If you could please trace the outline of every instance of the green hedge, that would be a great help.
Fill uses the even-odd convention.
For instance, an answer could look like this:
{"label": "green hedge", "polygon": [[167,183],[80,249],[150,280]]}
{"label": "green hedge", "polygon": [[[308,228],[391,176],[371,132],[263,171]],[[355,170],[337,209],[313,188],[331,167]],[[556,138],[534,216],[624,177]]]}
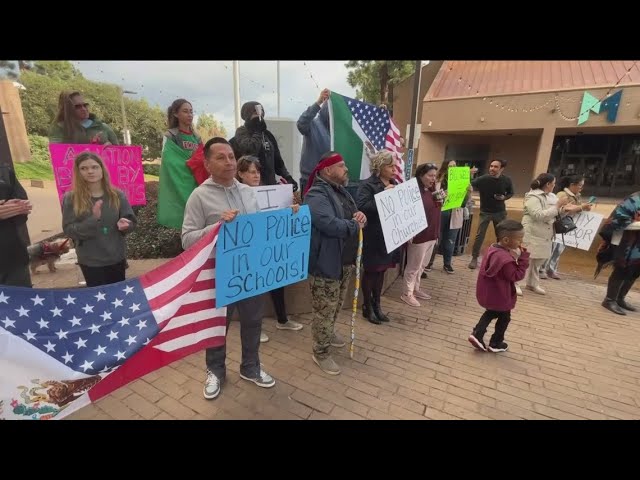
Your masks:
{"label": "green hedge", "polygon": [[128,259],[173,258],[182,252],[180,231],[174,230],[157,224],[158,182],[146,182],[145,189],[147,202],[145,206],[133,206],[138,221],[136,229],[127,236],[127,243]]}
{"label": "green hedge", "polygon": [[28,135],[29,144],[31,153],[31,162],[51,164],[51,160],[49,151],[48,147],[49,141],[47,137],[36,135]]}
{"label": "green hedge", "polygon": [[144,174],[149,175],[151,175],[159,177],[160,173],[160,165],[156,164],[143,164],[143,168]]}

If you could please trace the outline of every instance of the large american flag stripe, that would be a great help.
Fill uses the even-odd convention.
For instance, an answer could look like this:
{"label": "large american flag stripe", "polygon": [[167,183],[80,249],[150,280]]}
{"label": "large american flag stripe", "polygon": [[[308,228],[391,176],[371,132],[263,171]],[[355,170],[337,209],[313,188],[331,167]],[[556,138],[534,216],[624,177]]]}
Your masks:
{"label": "large american flag stripe", "polygon": [[[221,224],[217,224],[194,245],[181,255],[140,277],[98,287],[70,289],[34,289],[0,286],[0,403],[11,409],[8,417],[0,414],[0,418],[60,418],[89,401],[94,401],[137,378],[205,348],[224,345],[226,330],[226,308],[216,308],[215,267],[215,244]],[[26,384],[44,391],[61,382],[76,382],[78,390],[70,400],[56,404],[54,400],[38,400],[37,408],[32,406],[19,390]]]}

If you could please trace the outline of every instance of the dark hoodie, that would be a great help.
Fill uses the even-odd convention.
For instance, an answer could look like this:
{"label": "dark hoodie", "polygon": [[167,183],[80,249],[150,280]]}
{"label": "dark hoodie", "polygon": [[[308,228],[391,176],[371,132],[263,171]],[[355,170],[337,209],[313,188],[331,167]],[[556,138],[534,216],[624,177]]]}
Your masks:
{"label": "dark hoodie", "polygon": [[486,309],[502,312],[510,311],[515,307],[517,295],[514,283],[523,279],[529,264],[529,252],[523,249],[518,261],[514,259],[509,250],[498,244],[493,244],[488,250],[482,261],[476,285],[476,295],[478,303]]}

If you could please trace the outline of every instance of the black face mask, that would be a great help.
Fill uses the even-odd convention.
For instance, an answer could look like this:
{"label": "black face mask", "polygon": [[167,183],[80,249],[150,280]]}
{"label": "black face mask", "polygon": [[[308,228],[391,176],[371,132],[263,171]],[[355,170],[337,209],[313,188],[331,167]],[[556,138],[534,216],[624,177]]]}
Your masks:
{"label": "black face mask", "polygon": [[253,117],[255,118],[248,119],[245,123],[245,125],[249,130],[254,131],[262,132],[266,130],[266,123],[258,117]]}

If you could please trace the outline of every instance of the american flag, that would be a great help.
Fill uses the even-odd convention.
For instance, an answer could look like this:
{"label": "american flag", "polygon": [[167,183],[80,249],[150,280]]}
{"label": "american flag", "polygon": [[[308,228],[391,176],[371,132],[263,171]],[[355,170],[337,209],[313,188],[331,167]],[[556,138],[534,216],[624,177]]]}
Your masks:
{"label": "american flag", "polygon": [[27,419],[61,418],[139,377],[204,348],[222,345],[225,341],[226,325],[226,308],[216,308],[215,291],[215,246],[220,225],[218,224],[191,248],[175,258],[142,276],[114,284],[97,287],[76,289],[32,289],[0,286],[0,418]]}
{"label": "american flag", "polygon": [[398,183],[404,182],[405,173],[404,175],[405,164],[401,154],[400,132],[386,109],[377,107],[374,105],[346,97],[344,97],[352,115],[356,120],[371,143],[376,150],[386,149],[392,152],[396,160],[396,173],[395,178]]}

